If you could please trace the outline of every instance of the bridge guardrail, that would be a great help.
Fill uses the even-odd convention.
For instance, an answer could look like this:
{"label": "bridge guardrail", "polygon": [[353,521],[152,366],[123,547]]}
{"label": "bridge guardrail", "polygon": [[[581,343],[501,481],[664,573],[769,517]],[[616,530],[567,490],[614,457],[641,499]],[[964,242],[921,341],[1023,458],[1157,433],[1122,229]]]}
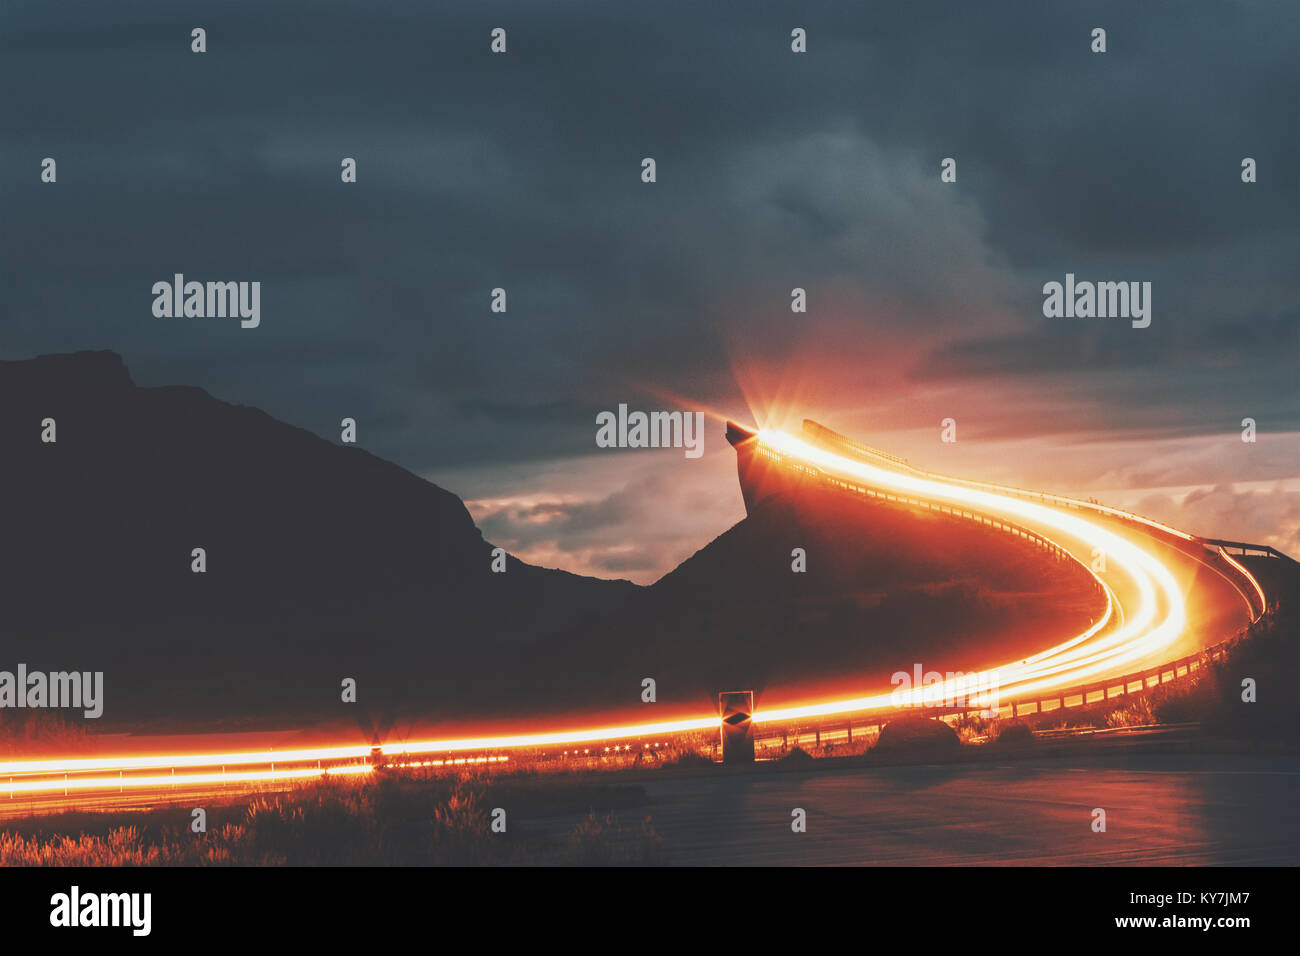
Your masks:
{"label": "bridge guardrail", "polygon": [[[1120,676],[1086,683],[1027,698],[1011,698],[990,711],[999,719],[1071,710],[1124,697],[1137,696],[1200,672],[1214,661],[1220,660],[1250,632],[1248,624],[1223,641],[1190,655]],[[942,718],[985,712],[985,707],[968,702],[962,703],[911,706],[884,710],[854,718],[839,714],[785,725],[779,733],[756,731],[756,747],[771,749],[779,739],[783,749],[788,749],[792,741],[797,745],[808,742],[818,747],[843,738],[852,743],[854,732],[860,735],[874,735],[887,723],[907,714],[920,714]]]}

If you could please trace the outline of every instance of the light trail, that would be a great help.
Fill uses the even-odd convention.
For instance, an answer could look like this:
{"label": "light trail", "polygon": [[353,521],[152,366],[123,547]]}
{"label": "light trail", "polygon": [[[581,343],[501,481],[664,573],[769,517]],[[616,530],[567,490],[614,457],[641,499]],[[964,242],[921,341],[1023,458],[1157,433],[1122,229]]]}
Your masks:
{"label": "light trail", "polygon": [[721,720],[716,716],[655,723],[625,725],[600,729],[473,738],[419,741],[400,745],[388,745],[382,748],[385,756],[439,752],[457,752],[471,750],[526,749],[566,744],[658,736],[718,729]]}
{"label": "light trail", "polygon": [[[376,748],[354,745],[277,751],[237,752],[126,757],[25,760],[0,762],[0,777],[11,775],[91,772],[96,771],[134,771],[164,768],[189,768],[328,761],[370,757]],[[567,744],[668,735],[718,729],[720,718],[712,717],[618,726],[573,731],[425,741],[383,745],[377,749],[384,758],[482,750],[527,749]]]}
{"label": "light trail", "polygon": [[1267,599],[1262,588],[1257,580],[1246,568],[1233,558],[1228,553],[1221,545],[1217,549],[1220,556],[1229,564],[1246,578],[1253,587],[1260,601],[1262,609],[1267,607]]}
{"label": "light trail", "polygon": [[136,771],[152,769],[219,767],[233,767],[279,763],[286,764],[368,758],[373,748],[353,745],[349,746],[277,751],[235,752],[201,754],[175,754],[94,758],[23,760],[0,762],[0,775],[64,773],[81,773],[99,771]]}
{"label": "light trail", "polygon": [[[970,487],[939,478],[881,468],[810,443],[784,432],[762,429],[756,439],[762,447],[780,456],[810,465],[825,473],[924,498],[952,503],[983,512],[1011,516],[1059,531],[1105,554],[1132,579],[1139,597],[1137,610],[1113,633],[1098,638],[1102,628],[1095,625],[1082,635],[1026,659],[954,680],[946,680],[923,687],[810,705],[755,712],[752,719],[759,723],[926,704],[968,694],[976,688],[975,704],[988,706],[993,698],[988,688],[1017,697],[1057,687],[1076,685],[1153,654],[1173,643],[1186,627],[1184,598],[1171,572],[1151,554],[1083,517],[1010,495]],[[1155,624],[1160,604],[1166,608],[1164,619]],[[1109,619],[1113,601],[1108,592],[1108,609],[1102,623]]]}
{"label": "light trail", "polygon": [[226,783],[268,783],[280,781],[318,778],[322,776],[354,776],[372,773],[374,769],[369,763],[321,769],[309,768],[173,775],[76,777],[61,779],[16,780],[0,786],[0,793],[7,792],[12,796],[16,794],[48,794],[57,792],[152,789],[170,789]]}
{"label": "light trail", "polygon": [[[980,512],[1012,517],[1058,532],[1105,554],[1132,582],[1138,597],[1136,610],[1122,616],[1112,588],[1093,573],[1107,597],[1103,617],[1080,635],[1010,664],[919,687],[795,706],[758,710],[751,717],[758,724],[921,706],[956,697],[970,700],[972,708],[988,705],[1004,695],[1013,699],[1048,690],[1075,687],[1152,656],[1171,645],[1186,627],[1184,598],[1171,571],[1151,553],[1077,513],[1083,508],[1138,522],[1188,541],[1191,535],[1129,513],[1061,496],[1035,494],[1039,501],[1026,501],[1021,490],[934,475],[901,464],[903,471],[867,464],[862,453],[847,456],[780,431],[763,429],[756,434],[761,448],[787,465]],[[369,773],[375,764],[399,758],[395,766],[461,765],[505,761],[499,756],[417,761],[409,758],[448,753],[541,749],[556,746],[719,731],[720,717],[713,716],[552,732],[424,740],[376,747],[351,745],[279,750],[0,761],[0,792],[32,794],[95,790],[163,788],[237,782],[266,782]],[[208,770],[221,766],[221,772],[129,776],[125,773],[165,769]],[[1224,559],[1251,582],[1264,605],[1264,592],[1250,572],[1219,548]],[[1062,509],[1045,504],[1046,500],[1060,501]],[[315,767],[283,766],[315,762]],[[326,763],[344,762],[343,766],[322,767]]]}
{"label": "light trail", "polygon": [[[805,420],[804,427],[818,437],[813,440],[836,447],[848,448],[858,461],[867,456],[887,462],[891,467],[904,469],[912,474],[939,481],[987,490],[1015,496],[1027,495],[1042,500],[1049,500],[1072,508],[1085,509],[1138,523],[1189,542],[1196,539],[1191,534],[1137,514],[1090,501],[1047,492],[1039,492],[970,479],[957,478],[919,469],[904,460],[858,444],[811,420]],[[1242,568],[1243,573],[1250,574]]]}

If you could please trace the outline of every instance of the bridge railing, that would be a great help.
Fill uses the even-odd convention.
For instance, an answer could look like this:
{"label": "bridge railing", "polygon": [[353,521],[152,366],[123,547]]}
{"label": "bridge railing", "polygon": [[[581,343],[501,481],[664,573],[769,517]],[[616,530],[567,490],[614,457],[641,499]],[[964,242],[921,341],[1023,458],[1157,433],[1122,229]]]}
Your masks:
{"label": "bridge railing", "polygon": [[1295,560],[1288,555],[1270,546],[1228,540],[1201,538],[1205,543],[1218,546],[1228,550],[1236,549],[1243,556],[1260,556],[1278,559],[1295,563]]}
{"label": "bridge railing", "polygon": [[[1249,624],[1217,644],[1182,658],[1120,676],[1081,684],[1044,695],[1025,698],[1009,694],[1007,702],[994,708],[961,704],[899,708],[851,718],[830,716],[786,725],[774,734],[773,728],[756,728],[756,745],[761,748],[777,745],[788,749],[792,740],[820,747],[827,741],[852,740],[854,735],[877,733],[883,724],[908,712],[921,712],[942,718],[986,711],[997,717],[1017,717],[1072,709],[1145,693],[1155,688],[1200,673],[1210,662],[1221,659],[1249,632]],[[1058,560],[1070,560],[1087,567],[1074,555],[1046,537],[1021,526],[965,508],[939,504],[911,496],[878,490],[787,458],[781,463],[818,483],[877,500],[978,522],[990,528],[1012,534],[1054,554]],[[1288,557],[1270,547],[1195,538],[1195,542],[1243,547],[1283,558]],[[1016,489],[1006,489],[1019,497],[1048,501],[1055,496]],[[1243,571],[1239,576],[1250,586],[1254,584]],[[1098,592],[1105,590],[1093,574]],[[1143,532],[1152,535],[1153,529],[1144,525]],[[1228,572],[1238,571],[1227,561]]]}
{"label": "bridge railing", "polygon": [[861,715],[834,715],[756,729],[756,746],[760,749],[788,749],[792,746],[812,745],[818,747],[875,735],[889,722],[911,714],[948,718],[976,714],[1003,719],[1066,711],[1125,698],[1137,697],[1163,686],[1199,674],[1213,662],[1221,660],[1249,633],[1250,626],[1239,629],[1229,638],[1203,650],[1160,665],[1135,671],[1125,675],[1085,683],[1039,695],[1018,697],[1011,693],[1006,701],[986,706],[968,699],[889,709]]}

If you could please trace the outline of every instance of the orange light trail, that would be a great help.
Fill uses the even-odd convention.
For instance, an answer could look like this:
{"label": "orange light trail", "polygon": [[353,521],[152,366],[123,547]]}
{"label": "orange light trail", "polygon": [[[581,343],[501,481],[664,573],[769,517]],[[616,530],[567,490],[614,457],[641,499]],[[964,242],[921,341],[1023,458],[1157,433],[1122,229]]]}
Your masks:
{"label": "orange light trail", "polygon": [[374,768],[368,763],[323,769],[309,768],[173,775],[75,777],[52,779],[16,780],[0,785],[0,793],[19,794],[42,794],[77,791],[175,788],[202,785],[246,782],[267,783],[285,780],[307,779],[324,775],[335,776],[352,776],[372,773]]}
{"label": "orange light trail", "polygon": [[574,743],[581,743],[717,730],[720,720],[717,716],[654,723],[638,724],[564,732],[526,734],[476,738],[419,741],[400,745],[387,745],[382,748],[385,756],[436,752],[455,752],[472,750],[527,749]]}
{"label": "orange light trail", "polygon": [[[1119,675],[1120,669],[1168,648],[1186,627],[1184,598],[1171,572],[1151,553],[1076,513],[1083,508],[1133,520],[1189,541],[1190,535],[1126,512],[1050,494],[1028,502],[1017,489],[932,475],[907,466],[900,470],[874,466],[857,457],[839,454],[781,431],[761,429],[756,439],[764,449],[797,466],[884,489],[1018,519],[1055,531],[1104,553],[1132,582],[1138,597],[1136,609],[1117,623],[1118,603],[1111,588],[1094,573],[1107,598],[1102,618],[1078,636],[1029,657],[993,669],[906,690],[898,689],[859,697],[755,711],[754,723],[772,723],[928,704],[954,697],[968,698],[973,706],[987,706],[1002,695],[1014,698],[1053,689],[1072,687],[1094,678]],[[262,782],[371,772],[371,763],[350,763],[321,769],[320,762],[407,758],[393,766],[453,766],[506,761],[500,756],[413,761],[408,758],[438,754],[531,749],[719,730],[721,718],[713,716],[552,732],[416,741],[373,748],[355,745],[290,750],[0,761],[0,777],[11,777],[8,787],[0,780],[0,793],[50,793],[65,790],[165,787],[230,782]],[[126,777],[125,772],[165,769],[208,769],[219,766],[222,772]],[[1252,574],[1220,549],[1221,555],[1253,584],[1263,605],[1265,595]],[[319,763],[314,767],[274,768],[274,764]],[[71,776],[112,772],[120,776]],[[1060,501],[1065,507],[1053,508],[1045,500]],[[225,772],[226,767],[260,768]]]}
{"label": "orange light trail", "polygon": [[[767,722],[930,703],[975,692],[976,703],[990,704],[992,695],[978,691],[991,688],[1021,696],[1058,687],[1075,685],[1154,654],[1173,643],[1186,626],[1184,598],[1171,572],[1155,556],[1081,516],[1007,494],[967,487],[964,483],[892,470],[824,449],[784,432],[762,429],[756,441],[778,455],[810,465],[827,474],[928,499],[964,506],[982,512],[1009,516],[1051,528],[1102,552],[1131,578],[1138,592],[1138,609],[1113,632],[1100,637],[1113,609],[1113,599],[1108,591],[1107,615],[1084,634],[1026,659],[972,675],[907,690],[805,706],[757,712],[752,719]],[[1157,621],[1160,606],[1165,607],[1164,617]]]}
{"label": "orange light trail", "polygon": [[[919,469],[900,459],[895,459],[875,450],[858,445],[858,459],[851,456],[845,460],[858,460],[866,456],[888,461],[893,468],[901,469],[924,478],[1017,496],[1026,495],[1046,501],[1052,501],[1069,507],[1089,510],[1142,524],[1188,542],[1195,540],[1193,535],[1146,517],[1098,503],[1047,492],[1039,492],[970,479],[957,478]],[[805,430],[811,425],[821,432],[839,439],[844,438],[816,423],[805,421]],[[760,441],[763,434],[772,432],[760,430]],[[1235,565],[1245,574],[1250,575],[1239,565]]]}
{"label": "orange light trail", "polygon": [[[98,771],[132,771],[166,768],[190,768],[327,761],[367,758],[373,748],[353,745],[292,750],[224,753],[11,761],[0,762],[0,776],[27,774],[75,773]],[[719,717],[711,717],[617,726],[572,731],[458,739],[434,740],[384,745],[378,749],[384,758],[482,750],[528,749],[566,744],[667,735],[718,729]]]}
{"label": "orange light trail", "polygon": [[1220,556],[1247,579],[1253,587],[1260,601],[1261,608],[1267,608],[1267,599],[1264,592],[1257,579],[1241,564],[1229,555],[1223,547],[1219,546],[1217,549]]}

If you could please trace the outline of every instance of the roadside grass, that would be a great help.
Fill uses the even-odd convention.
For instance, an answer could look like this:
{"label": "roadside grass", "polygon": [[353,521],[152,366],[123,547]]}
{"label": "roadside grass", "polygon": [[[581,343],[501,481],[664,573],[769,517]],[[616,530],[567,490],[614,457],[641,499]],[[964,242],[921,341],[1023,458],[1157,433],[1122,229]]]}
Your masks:
{"label": "roadside grass", "polygon": [[1132,698],[1105,714],[1103,720],[1104,726],[1111,728],[1134,727],[1148,726],[1158,722],[1151,695],[1144,694]]}
{"label": "roadside grass", "polygon": [[561,860],[557,861],[572,865],[593,866],[632,865],[659,865],[666,862],[662,839],[655,830],[651,818],[647,815],[634,826],[625,826],[612,812],[601,815],[592,810],[583,821],[571,831]]}
{"label": "roadside grass", "polygon": [[[365,780],[322,780],[279,793],[256,795],[251,801],[210,808],[207,833],[189,831],[190,810],[173,808],[141,815],[137,823],[121,827],[121,814],[96,821],[81,813],[61,825],[59,817],[29,820],[0,831],[0,866],[156,866],[267,865],[322,866],[365,865],[406,866],[659,864],[668,857],[648,815],[627,812],[646,801],[641,787],[520,775],[500,781],[472,774],[421,779],[382,773]],[[518,817],[579,817],[581,821],[558,832],[518,822]],[[505,810],[505,832],[493,832],[492,824],[496,808]]]}

